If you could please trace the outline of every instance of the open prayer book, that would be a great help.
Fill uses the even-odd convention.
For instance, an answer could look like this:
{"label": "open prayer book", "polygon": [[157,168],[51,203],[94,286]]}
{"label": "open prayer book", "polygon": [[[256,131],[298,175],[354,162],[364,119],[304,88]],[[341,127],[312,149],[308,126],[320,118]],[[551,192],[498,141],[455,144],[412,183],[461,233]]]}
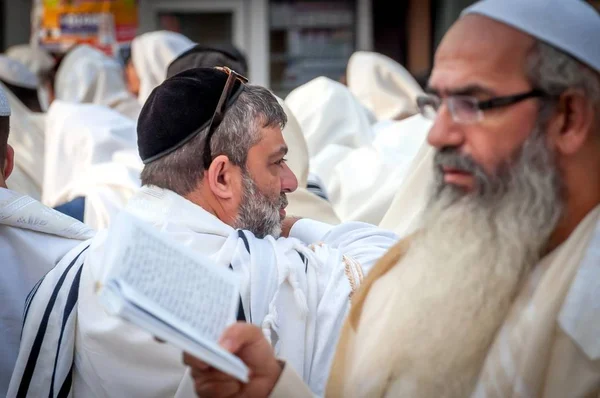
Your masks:
{"label": "open prayer book", "polygon": [[99,290],[100,301],[108,313],[118,316],[144,329],[153,335],[197,357],[213,367],[234,377],[243,382],[248,382],[248,369],[241,360],[218,345],[218,339],[226,327],[235,322],[239,299],[239,282],[237,276],[229,269],[218,266],[208,258],[187,248],[131,215],[122,211],[110,227],[107,260],[108,273]]}

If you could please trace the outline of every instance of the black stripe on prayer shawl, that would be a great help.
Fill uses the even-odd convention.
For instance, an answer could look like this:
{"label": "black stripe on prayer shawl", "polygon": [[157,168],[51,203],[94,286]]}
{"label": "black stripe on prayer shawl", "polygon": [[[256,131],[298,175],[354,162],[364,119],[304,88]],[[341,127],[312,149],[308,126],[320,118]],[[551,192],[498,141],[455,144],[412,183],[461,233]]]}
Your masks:
{"label": "black stripe on prayer shawl", "polygon": [[45,311],[25,367],[19,388],[16,396],[25,398],[27,394],[40,352],[46,330],[48,325],[48,321],[60,290],[68,273],[79,258],[90,246],[87,246],[75,257],[63,273],[57,283],[51,296]]}
{"label": "black stripe on prayer shawl", "polygon": [[26,299],[24,311],[23,315],[23,319],[21,331],[21,340],[24,327],[27,317],[29,311],[30,305],[39,287],[44,280],[45,278],[45,274],[34,286],[29,293]]}
{"label": "black stripe on prayer shawl", "polygon": [[[242,322],[247,322],[244,311],[243,306],[243,304],[241,296],[240,296],[239,300],[237,317],[237,321]],[[243,241],[245,247],[248,253],[250,254],[250,249],[249,242],[242,230],[238,230],[238,235]],[[232,271],[233,269],[232,264],[230,264],[229,267]],[[250,319],[252,319],[251,314],[250,315]]]}
{"label": "black stripe on prayer shawl", "polygon": [[68,398],[71,390],[72,380],[73,367],[74,361],[72,363],[66,379],[65,380],[57,396],[57,398]]}
{"label": "black stripe on prayer shawl", "polygon": [[238,230],[238,235],[243,241],[246,249],[248,253],[250,253],[250,249],[249,242],[247,238],[242,230]]}
{"label": "black stripe on prayer shawl", "polygon": [[[60,349],[65,328],[67,322],[78,300],[78,296],[81,274],[83,267],[83,263],[77,273],[74,279],[72,284],[68,295],[62,322],[61,330],[58,342],[57,350],[54,365],[53,375],[52,375],[49,398],[52,398],[54,395],[54,385],[56,374],[56,370],[58,362],[58,358],[60,353]],[[62,385],[61,391],[68,386]],[[68,392],[70,389],[70,383],[69,381]]]}

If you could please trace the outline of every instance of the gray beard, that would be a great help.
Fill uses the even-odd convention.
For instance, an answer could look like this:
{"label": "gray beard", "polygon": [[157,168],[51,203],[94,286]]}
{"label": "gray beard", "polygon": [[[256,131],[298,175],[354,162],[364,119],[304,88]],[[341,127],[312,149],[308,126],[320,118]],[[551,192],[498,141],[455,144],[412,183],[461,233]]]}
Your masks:
{"label": "gray beard", "polygon": [[[436,176],[429,202],[422,218],[422,230],[412,239],[410,248],[397,267],[401,267],[395,287],[401,293],[395,305],[397,318],[393,320],[395,341],[390,365],[394,370],[391,390],[395,396],[435,397],[459,397],[470,396],[497,329],[503,322],[526,275],[539,260],[562,213],[561,185],[559,173],[552,153],[546,145],[544,131],[540,123],[511,162],[504,165],[492,176],[488,176],[474,161],[451,150],[443,150],[435,156]],[[443,181],[442,165],[453,167],[473,173],[477,182],[474,192],[466,192]]]}
{"label": "gray beard", "polygon": [[279,210],[286,207],[288,202],[284,193],[275,198],[271,198],[261,192],[249,174],[246,170],[242,170],[242,184],[244,195],[242,199],[236,220],[234,224],[235,228],[247,230],[253,233],[256,237],[263,238],[267,236],[271,236],[277,239],[281,233],[281,225],[282,221],[280,215]]}

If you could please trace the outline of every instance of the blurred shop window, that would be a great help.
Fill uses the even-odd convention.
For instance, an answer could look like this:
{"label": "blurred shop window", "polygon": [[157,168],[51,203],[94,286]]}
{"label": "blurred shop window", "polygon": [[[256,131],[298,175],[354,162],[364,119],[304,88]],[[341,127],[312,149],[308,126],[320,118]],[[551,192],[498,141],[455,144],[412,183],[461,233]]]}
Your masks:
{"label": "blurred shop window", "polygon": [[270,66],[271,76],[270,87],[278,95],[283,98],[293,89],[319,76],[326,76],[338,81],[344,76],[348,60],[356,48],[356,1],[328,0],[313,1],[303,0],[270,0]]}
{"label": "blurred shop window", "polygon": [[214,44],[231,43],[233,40],[233,15],[229,12],[161,12],[158,16],[158,25],[161,29],[173,31],[183,34],[195,42],[206,45]]}

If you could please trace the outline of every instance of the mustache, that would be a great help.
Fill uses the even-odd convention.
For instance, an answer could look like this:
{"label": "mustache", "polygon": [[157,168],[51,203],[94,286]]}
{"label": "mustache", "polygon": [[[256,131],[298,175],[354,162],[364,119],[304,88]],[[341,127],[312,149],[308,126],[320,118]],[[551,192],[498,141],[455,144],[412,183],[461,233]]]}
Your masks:
{"label": "mustache", "polygon": [[443,148],[435,154],[434,161],[434,165],[437,171],[440,172],[442,168],[450,168],[455,169],[475,175],[486,175],[484,170],[471,156],[462,154],[458,152],[458,149],[454,148]]}
{"label": "mustache", "polygon": [[287,197],[285,193],[281,193],[280,195],[279,202],[279,208],[282,209],[287,207],[288,205],[288,201]]}

